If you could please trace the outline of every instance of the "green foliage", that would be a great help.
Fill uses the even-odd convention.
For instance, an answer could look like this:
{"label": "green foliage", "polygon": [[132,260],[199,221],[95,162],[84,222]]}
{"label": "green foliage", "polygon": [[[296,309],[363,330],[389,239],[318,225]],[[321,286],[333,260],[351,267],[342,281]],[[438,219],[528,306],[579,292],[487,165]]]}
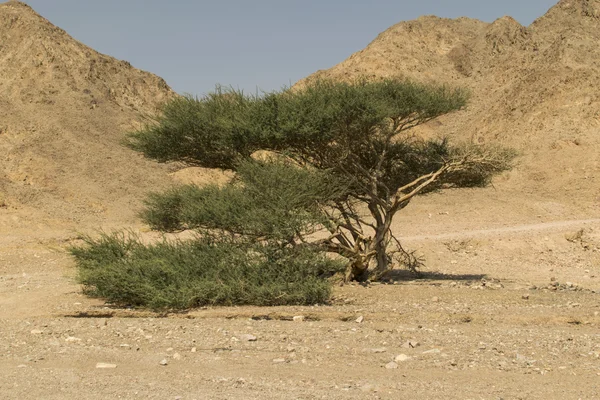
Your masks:
{"label": "green foliage", "polygon": [[518,154],[514,149],[497,146],[480,146],[468,144],[462,144],[449,149],[449,159],[454,160],[465,160],[465,165],[461,168],[453,171],[449,171],[443,179],[436,186],[440,186],[460,188],[471,187],[484,187],[490,184],[493,177],[501,173],[512,169],[514,165],[514,161]]}
{"label": "green foliage", "polygon": [[355,153],[365,149],[364,144],[372,141],[378,134],[390,132],[390,122],[402,120],[423,122],[466,106],[468,95],[465,91],[446,87],[420,84],[407,81],[387,80],[375,83],[363,80],[353,83],[330,81],[318,81],[300,90],[284,92],[277,98],[277,124],[279,135],[279,146],[285,146],[308,154],[328,148],[336,144],[339,150]]}
{"label": "green foliage", "polygon": [[338,262],[327,258],[308,248],[281,248],[260,244],[241,243],[206,237],[184,242],[164,241],[147,246],[134,236],[122,234],[103,235],[97,239],[85,238],[85,245],[70,249],[76,259],[79,273],[78,278],[88,295],[105,299],[118,306],[141,306],[156,309],[184,309],[207,305],[238,305],[249,304],[262,306],[295,304],[308,305],[327,302],[331,288],[326,278],[344,267]]}
{"label": "green foliage", "polygon": [[411,125],[425,122],[438,116],[464,107],[469,96],[465,91],[448,87],[419,84],[406,81],[387,80],[380,82],[361,81],[354,83],[319,81],[300,90],[289,90],[250,97],[240,91],[218,87],[216,91],[200,99],[188,96],[175,99],[165,105],[156,123],[130,135],[129,145],[149,157],[162,161],[183,161],[204,167],[234,169],[239,160],[246,158],[256,150],[286,150],[303,155],[314,161],[330,164],[349,154],[357,154],[369,149],[369,143],[381,133],[389,133],[391,121],[404,121]]}
{"label": "green foliage", "polygon": [[298,232],[305,232],[326,223],[320,205],[330,200],[344,196],[347,185],[325,171],[305,169],[286,161],[263,161],[247,160],[238,164],[237,169],[238,175],[235,181],[223,187],[211,185],[200,188],[191,184],[172,189],[164,193],[153,193],[146,202],[146,207],[141,215],[145,222],[155,229],[166,231],[189,229],[219,230],[238,235],[242,235],[287,243],[297,236]]}
{"label": "green foliage", "polygon": [[239,92],[218,87],[216,91],[200,99],[189,96],[175,98],[164,105],[161,115],[154,124],[148,125],[143,129],[130,135],[127,144],[134,149],[143,152],[146,156],[161,161],[177,160],[212,168],[232,168],[239,158],[248,157],[251,153],[260,148],[257,144],[264,133],[261,121],[254,117],[260,110],[262,101],[258,97],[246,96]]}

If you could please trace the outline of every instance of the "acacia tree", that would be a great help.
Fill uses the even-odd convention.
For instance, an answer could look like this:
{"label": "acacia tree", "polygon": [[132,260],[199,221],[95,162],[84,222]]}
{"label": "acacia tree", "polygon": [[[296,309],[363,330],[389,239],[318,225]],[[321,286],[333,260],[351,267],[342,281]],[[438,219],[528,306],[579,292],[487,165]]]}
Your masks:
{"label": "acacia tree", "polygon": [[[362,80],[354,83],[318,81],[299,89],[249,96],[238,91],[218,88],[216,92],[202,98],[182,97],[169,102],[155,123],[131,135],[130,145],[147,156],[162,161],[178,161],[193,165],[239,171],[241,177],[223,188],[207,188],[184,187],[165,194],[154,194],[147,203],[144,217],[153,227],[163,230],[200,229],[206,234],[218,233],[243,240],[275,242],[282,248],[307,247],[338,254],[347,260],[346,279],[363,279],[382,276],[397,263],[416,269],[420,262],[412,253],[405,250],[392,230],[393,218],[417,195],[444,188],[483,186],[489,183],[492,176],[511,167],[513,155],[509,150],[452,144],[447,138],[425,139],[413,133],[412,129],[442,115],[459,110],[466,106],[468,95],[464,90],[393,80],[370,82]],[[259,160],[252,156],[259,150],[269,150],[270,157]]]}

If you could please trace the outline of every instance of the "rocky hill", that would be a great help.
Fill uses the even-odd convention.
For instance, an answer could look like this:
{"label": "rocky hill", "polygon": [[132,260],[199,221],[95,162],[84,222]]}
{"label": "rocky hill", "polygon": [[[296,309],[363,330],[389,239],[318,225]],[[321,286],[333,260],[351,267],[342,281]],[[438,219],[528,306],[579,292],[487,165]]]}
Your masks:
{"label": "rocky hill", "polygon": [[398,77],[468,87],[472,92],[472,100],[467,110],[439,119],[421,130],[430,134],[446,134],[459,140],[469,140],[479,143],[497,142],[517,149],[522,153],[519,168],[496,182],[496,191],[505,192],[509,197],[525,196],[535,203],[554,203],[553,208],[575,207],[583,213],[600,213],[600,46],[600,0],[563,0],[527,28],[508,16],[491,23],[465,18],[453,20],[425,16],[414,21],[400,23],[383,32],[366,48],[329,70],[320,71],[298,84],[318,78],[353,79],[360,76],[373,78]]}
{"label": "rocky hill", "polygon": [[74,223],[131,220],[145,192],[168,185],[167,167],[147,160],[120,145],[124,133],[153,114],[161,103],[175,94],[160,77],[133,68],[130,64],[99,53],[80,43],[39,15],[23,2],[11,1],[0,5],[0,124],[0,222],[22,225],[32,221],[69,221]]}
{"label": "rocky hill", "polygon": [[[451,193],[419,202],[412,211],[429,215],[442,208],[454,215],[478,215],[477,224],[501,223],[511,215],[512,222],[528,220],[531,215],[554,219],[600,215],[600,16],[600,0],[563,0],[527,28],[508,16],[491,23],[465,18],[453,20],[428,16],[395,25],[379,35],[369,46],[328,71],[320,71],[297,84],[318,78],[351,79],[358,77],[400,77],[467,87],[472,91],[472,101],[466,110],[441,118],[420,129],[424,135],[445,135],[478,143],[499,143],[516,148],[522,153],[519,167],[496,180],[494,187],[483,191]],[[121,145],[124,133],[150,118],[164,100],[176,95],[161,78],[88,48],[17,0],[0,4],[0,200],[0,226],[12,232],[21,227],[26,235],[33,227],[69,226],[73,229],[103,225],[126,225],[132,222],[146,192],[169,186],[173,168],[150,161]],[[218,173],[189,171],[175,173],[178,179],[201,181],[220,179]]]}

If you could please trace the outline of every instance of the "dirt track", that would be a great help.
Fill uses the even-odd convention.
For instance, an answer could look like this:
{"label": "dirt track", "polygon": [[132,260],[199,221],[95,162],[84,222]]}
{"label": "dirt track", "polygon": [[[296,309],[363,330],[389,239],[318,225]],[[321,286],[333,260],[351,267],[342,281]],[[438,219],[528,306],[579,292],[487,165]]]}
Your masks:
{"label": "dirt track", "polygon": [[582,228],[590,226],[598,226],[600,223],[600,219],[586,219],[584,220],[571,220],[555,221],[543,223],[530,224],[510,226],[490,229],[483,229],[455,232],[450,232],[441,234],[429,235],[405,236],[401,236],[402,240],[409,241],[436,240],[478,238],[500,234],[531,234],[532,232],[547,231],[558,231],[573,228]]}

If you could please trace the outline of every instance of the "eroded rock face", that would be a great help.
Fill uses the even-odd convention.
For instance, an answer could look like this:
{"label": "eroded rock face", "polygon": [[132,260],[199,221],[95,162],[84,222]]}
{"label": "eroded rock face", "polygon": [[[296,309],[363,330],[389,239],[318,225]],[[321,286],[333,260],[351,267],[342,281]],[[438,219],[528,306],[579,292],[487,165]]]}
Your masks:
{"label": "eroded rock face", "polygon": [[125,131],[133,129],[156,112],[161,103],[175,95],[164,80],[152,74],[134,68],[130,64],[99,53],[72,38],[65,32],[34,12],[29,6],[17,1],[0,4],[0,155],[0,191],[9,212],[20,213],[22,220],[84,222],[96,223],[109,220],[132,220],[144,192],[166,186],[170,181],[165,168],[147,160],[120,145]]}

